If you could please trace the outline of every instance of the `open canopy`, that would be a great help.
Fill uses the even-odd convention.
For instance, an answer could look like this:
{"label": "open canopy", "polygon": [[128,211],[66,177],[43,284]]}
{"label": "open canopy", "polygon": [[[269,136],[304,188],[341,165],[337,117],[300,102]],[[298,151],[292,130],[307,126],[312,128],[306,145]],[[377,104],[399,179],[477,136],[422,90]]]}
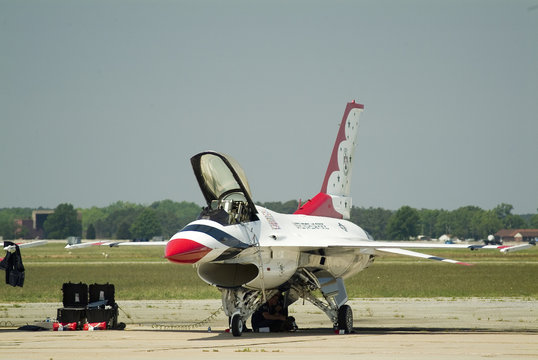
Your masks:
{"label": "open canopy", "polygon": [[249,185],[243,170],[235,160],[230,156],[211,151],[207,151],[197,154],[191,158],[191,162],[195,175],[208,206],[212,209],[216,209],[221,208],[229,212],[232,205],[242,204],[243,208],[248,208],[248,213],[252,214],[256,214],[256,209],[252,200]]}

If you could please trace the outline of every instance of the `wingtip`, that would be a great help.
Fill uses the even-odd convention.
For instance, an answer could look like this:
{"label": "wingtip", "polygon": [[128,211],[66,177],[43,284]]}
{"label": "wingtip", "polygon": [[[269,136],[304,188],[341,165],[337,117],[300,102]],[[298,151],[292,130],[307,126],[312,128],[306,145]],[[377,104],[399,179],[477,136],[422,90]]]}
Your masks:
{"label": "wingtip", "polygon": [[471,263],[461,262],[457,262],[457,264],[465,266],[473,266],[475,265]]}

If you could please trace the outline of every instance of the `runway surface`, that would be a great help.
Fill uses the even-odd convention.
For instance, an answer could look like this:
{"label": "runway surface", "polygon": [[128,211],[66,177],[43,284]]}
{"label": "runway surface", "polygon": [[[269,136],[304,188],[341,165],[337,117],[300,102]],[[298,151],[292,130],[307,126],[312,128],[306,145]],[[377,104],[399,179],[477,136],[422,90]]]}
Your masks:
{"label": "runway surface", "polygon": [[189,301],[118,301],[121,308],[119,320],[128,324],[125,331],[32,332],[16,330],[19,326],[49,317],[54,318],[60,303],[34,304],[0,304],[0,356],[5,359],[91,359],[108,357],[115,359],[175,359],[186,356],[198,359],[235,359],[239,358],[280,359],[433,359],[538,359],[538,307],[535,301],[520,299],[355,299],[349,303],[354,310],[355,334],[336,336],[327,317],[311,304],[295,303],[289,311],[297,320],[300,330],[295,333],[246,333],[237,338],[226,332],[228,318],[219,310],[220,300]]}

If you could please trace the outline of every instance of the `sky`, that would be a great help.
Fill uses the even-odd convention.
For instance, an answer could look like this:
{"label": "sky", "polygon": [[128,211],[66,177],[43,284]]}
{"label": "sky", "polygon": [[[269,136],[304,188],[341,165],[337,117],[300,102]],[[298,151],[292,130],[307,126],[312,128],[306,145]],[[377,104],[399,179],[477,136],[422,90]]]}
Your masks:
{"label": "sky", "polygon": [[538,212],[538,0],[404,1],[263,1],[65,0],[20,1],[0,0],[0,207],[53,207],[66,202],[78,207],[106,206],[118,200],[146,204],[165,199],[205,203],[190,166],[190,157],[206,149],[232,155],[246,172],[255,202],[307,200],[319,192],[346,103],[353,100],[364,104],[353,167],[352,192],[354,206],[397,209],[403,206],[451,210],[471,204],[489,210],[501,203],[512,204],[516,214]]}

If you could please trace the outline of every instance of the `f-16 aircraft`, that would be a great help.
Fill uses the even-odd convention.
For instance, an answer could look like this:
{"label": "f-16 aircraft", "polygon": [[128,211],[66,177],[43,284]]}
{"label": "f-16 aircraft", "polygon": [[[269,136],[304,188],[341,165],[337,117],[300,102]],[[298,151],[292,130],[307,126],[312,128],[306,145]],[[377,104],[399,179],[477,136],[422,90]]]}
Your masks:
{"label": "f-16 aircraft", "polygon": [[[293,214],[281,214],[255,204],[244,171],[231,156],[207,150],[192,157],[191,162],[197,180],[207,204],[203,209],[198,219],[190,223],[166,242],[165,257],[170,261],[181,264],[195,264],[199,278],[221,290],[223,308],[230,321],[230,328],[233,336],[241,336],[248,318],[268,299],[278,292],[284,293],[287,306],[302,298],[321,309],[329,318],[335,328],[350,334],[353,330],[353,312],[347,302],[345,279],[369,267],[380,254],[391,253],[465,265],[469,264],[416,252],[408,249],[465,248],[473,250],[478,248],[499,249],[504,252],[523,249],[530,246],[522,245],[513,247],[488,245],[479,246],[376,241],[362,228],[349,221],[352,201],[350,192],[353,154],[356,146],[360,115],[365,107],[353,101],[346,106],[320,193],[304,204]],[[143,243],[98,243],[113,246]],[[322,297],[315,296],[319,289]]]}

